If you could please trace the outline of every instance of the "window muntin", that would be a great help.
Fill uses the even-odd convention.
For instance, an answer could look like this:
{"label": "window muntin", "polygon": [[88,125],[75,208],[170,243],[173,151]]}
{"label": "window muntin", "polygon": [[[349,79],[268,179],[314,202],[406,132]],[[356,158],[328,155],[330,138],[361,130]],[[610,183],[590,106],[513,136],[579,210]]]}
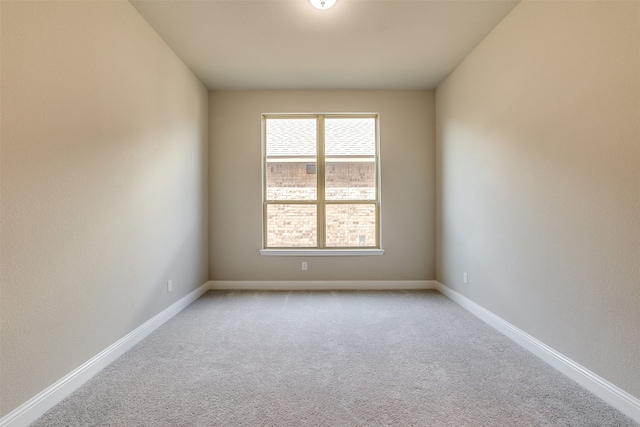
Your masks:
{"label": "window muntin", "polygon": [[380,248],[378,132],[378,116],[374,114],[359,115],[263,115],[263,122],[263,207],[264,249],[351,249]]}

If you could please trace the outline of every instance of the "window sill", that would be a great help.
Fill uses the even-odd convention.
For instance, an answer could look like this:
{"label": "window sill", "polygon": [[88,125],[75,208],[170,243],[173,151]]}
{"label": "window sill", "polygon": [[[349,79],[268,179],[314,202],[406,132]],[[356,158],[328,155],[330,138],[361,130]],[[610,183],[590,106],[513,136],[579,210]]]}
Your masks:
{"label": "window sill", "polygon": [[277,256],[281,257],[285,256],[302,257],[335,256],[339,257],[348,256],[379,256],[384,254],[385,250],[383,249],[263,249],[259,251],[261,256]]}

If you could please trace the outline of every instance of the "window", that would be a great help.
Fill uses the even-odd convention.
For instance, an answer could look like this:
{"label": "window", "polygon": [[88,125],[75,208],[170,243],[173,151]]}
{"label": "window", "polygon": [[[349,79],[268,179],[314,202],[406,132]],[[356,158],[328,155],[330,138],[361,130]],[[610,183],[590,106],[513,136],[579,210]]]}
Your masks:
{"label": "window", "polygon": [[263,245],[264,249],[329,250],[380,249],[380,225],[378,116],[374,114],[358,115],[263,115]]}

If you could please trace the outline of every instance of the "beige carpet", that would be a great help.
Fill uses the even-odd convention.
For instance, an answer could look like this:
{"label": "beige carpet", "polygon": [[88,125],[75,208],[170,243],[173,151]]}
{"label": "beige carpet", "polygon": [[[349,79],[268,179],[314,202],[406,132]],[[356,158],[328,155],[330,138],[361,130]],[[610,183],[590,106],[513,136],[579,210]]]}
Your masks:
{"label": "beige carpet", "polygon": [[343,292],[208,292],[36,422],[33,426],[577,426],[635,426],[632,421],[435,291]]}

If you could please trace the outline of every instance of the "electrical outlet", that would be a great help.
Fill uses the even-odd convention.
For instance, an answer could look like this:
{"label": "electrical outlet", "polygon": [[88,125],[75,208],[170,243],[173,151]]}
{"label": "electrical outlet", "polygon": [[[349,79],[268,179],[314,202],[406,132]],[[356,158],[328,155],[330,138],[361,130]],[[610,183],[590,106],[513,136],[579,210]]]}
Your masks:
{"label": "electrical outlet", "polygon": [[170,279],[167,283],[167,291],[168,293],[172,292],[173,286],[173,281],[171,280]]}
{"label": "electrical outlet", "polygon": [[463,281],[466,285],[468,282],[468,275],[465,271],[463,274]]}
{"label": "electrical outlet", "polygon": [[302,269],[304,271],[305,271],[308,269],[308,265],[307,262],[302,262],[301,270]]}

